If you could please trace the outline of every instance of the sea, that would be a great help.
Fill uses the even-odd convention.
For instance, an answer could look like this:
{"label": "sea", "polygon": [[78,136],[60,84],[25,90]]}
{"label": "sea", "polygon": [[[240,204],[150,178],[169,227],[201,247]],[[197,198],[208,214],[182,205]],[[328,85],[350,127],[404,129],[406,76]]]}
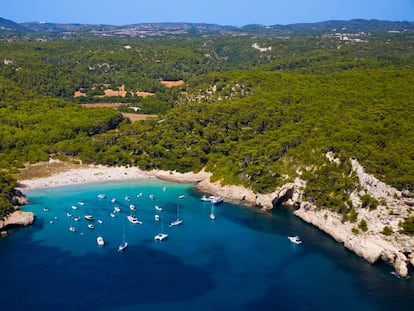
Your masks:
{"label": "sea", "polygon": [[[290,209],[281,207],[267,213],[257,208],[225,202],[216,205],[200,200],[203,194],[191,184],[174,183],[153,179],[142,179],[114,182],[105,182],[32,190],[25,192],[30,202],[23,210],[35,212],[36,218],[32,226],[16,228],[5,238],[0,238],[0,310],[209,310],[278,310],[282,311],[339,310],[414,310],[414,284],[411,279],[403,280],[391,274],[392,268],[385,264],[369,264],[317,229],[295,217]],[[126,217],[133,213],[143,224],[132,224]],[[167,240],[157,241],[153,238],[160,232],[168,234]],[[303,243],[296,244],[287,239],[291,235],[298,235]],[[170,227],[170,223],[178,218],[183,220],[182,225]],[[118,252],[118,247],[123,241],[129,244],[125,250]],[[97,236],[103,237],[105,246],[97,246]],[[93,221],[86,220],[84,215],[93,215]],[[216,219],[209,219],[212,212]],[[88,228],[88,224],[93,224],[93,229]]]}

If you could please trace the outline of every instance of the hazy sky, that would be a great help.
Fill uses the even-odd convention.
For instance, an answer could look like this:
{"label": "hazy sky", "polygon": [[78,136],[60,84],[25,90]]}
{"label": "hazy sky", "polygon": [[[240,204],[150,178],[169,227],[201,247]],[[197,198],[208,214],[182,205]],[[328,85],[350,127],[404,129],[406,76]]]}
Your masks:
{"label": "hazy sky", "polygon": [[414,21],[414,0],[0,0],[0,17],[17,22],[42,21],[60,23],[81,23],[122,25],[145,22],[196,22],[213,23],[225,25],[241,26],[254,23],[266,25],[324,21],[333,19],[340,20],[347,20],[356,18],[389,20],[394,21]]}

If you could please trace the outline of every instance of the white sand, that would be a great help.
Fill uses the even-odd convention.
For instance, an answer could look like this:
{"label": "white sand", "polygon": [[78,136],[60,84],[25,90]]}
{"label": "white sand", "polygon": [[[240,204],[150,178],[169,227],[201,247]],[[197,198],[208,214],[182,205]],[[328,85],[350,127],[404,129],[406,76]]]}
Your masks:
{"label": "white sand", "polygon": [[168,171],[161,171],[157,170],[149,171],[144,171],[134,167],[117,167],[95,166],[90,166],[86,168],[73,169],[47,177],[24,180],[19,180],[19,188],[22,190],[36,189],[50,187],[55,187],[85,183],[89,183],[105,181],[129,180],[147,178],[157,178],[179,182],[198,182],[209,178],[210,174],[203,171],[196,173],[180,173]]}

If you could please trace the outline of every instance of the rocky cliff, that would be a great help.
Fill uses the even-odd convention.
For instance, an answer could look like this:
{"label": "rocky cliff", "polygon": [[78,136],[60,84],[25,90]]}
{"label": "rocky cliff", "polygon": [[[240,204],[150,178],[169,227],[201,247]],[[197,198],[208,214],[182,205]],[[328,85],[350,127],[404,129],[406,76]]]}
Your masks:
{"label": "rocky cliff", "polygon": [[[306,183],[298,178],[292,183],[287,184],[272,193],[266,194],[256,194],[252,190],[239,186],[221,185],[219,181],[210,184],[209,178],[202,179],[197,186],[202,191],[218,194],[235,203],[243,203],[260,207],[264,209],[271,209],[282,203],[296,208],[294,214],[309,223],[319,228],[359,256],[372,263],[382,260],[394,267],[396,273],[403,278],[408,276],[408,268],[410,264],[414,267],[414,240],[409,236],[399,233],[399,223],[409,217],[410,208],[414,203],[410,200],[403,197],[401,192],[389,186],[363,171],[363,167],[355,160],[351,160],[353,169],[358,176],[360,184],[360,191],[352,193],[350,198],[354,208],[358,215],[356,222],[344,222],[342,216],[338,214],[303,201],[302,190]],[[376,209],[372,210],[362,207],[361,196],[367,193],[382,203]],[[358,224],[363,218],[367,223],[368,231],[355,230]],[[392,228],[392,234],[386,235],[382,233],[385,226]],[[327,155],[333,161],[338,161],[331,155]]]}

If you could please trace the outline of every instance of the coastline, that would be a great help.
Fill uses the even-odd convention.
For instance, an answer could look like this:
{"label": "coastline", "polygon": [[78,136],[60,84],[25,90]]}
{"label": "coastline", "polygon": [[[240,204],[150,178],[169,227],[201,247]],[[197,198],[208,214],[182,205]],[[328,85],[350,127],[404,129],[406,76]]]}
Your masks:
{"label": "coastline", "polygon": [[[298,178],[292,183],[287,184],[271,193],[265,194],[258,194],[243,186],[221,185],[220,181],[211,182],[209,178],[213,175],[203,170],[197,173],[180,173],[173,171],[163,171],[159,170],[145,171],[135,167],[112,167],[91,165],[74,168],[45,177],[18,180],[19,190],[23,192],[34,189],[63,186],[94,182],[156,178],[179,183],[193,183],[197,189],[203,192],[224,197],[226,201],[244,205],[260,207],[264,210],[269,210],[282,203],[291,206],[295,209],[294,214],[306,222],[320,229],[357,255],[372,263],[381,260],[393,266],[397,274],[404,278],[409,276],[408,265],[414,266],[414,243],[410,238],[398,233],[398,222],[402,220],[401,217],[389,215],[389,209],[393,209],[396,215],[406,208],[404,202],[395,198],[396,190],[389,187],[364,172],[362,168],[357,162],[353,161],[353,168],[358,174],[362,188],[378,199],[387,200],[387,207],[379,207],[376,211],[368,213],[365,209],[356,207],[359,214],[358,218],[366,217],[370,230],[366,233],[353,234],[354,223],[343,222],[337,214],[317,208],[308,202],[304,202],[302,198],[303,181]],[[394,228],[394,234],[389,237],[383,235],[381,231],[384,226],[384,219]],[[355,206],[360,206],[359,194],[354,193],[352,198]]]}

